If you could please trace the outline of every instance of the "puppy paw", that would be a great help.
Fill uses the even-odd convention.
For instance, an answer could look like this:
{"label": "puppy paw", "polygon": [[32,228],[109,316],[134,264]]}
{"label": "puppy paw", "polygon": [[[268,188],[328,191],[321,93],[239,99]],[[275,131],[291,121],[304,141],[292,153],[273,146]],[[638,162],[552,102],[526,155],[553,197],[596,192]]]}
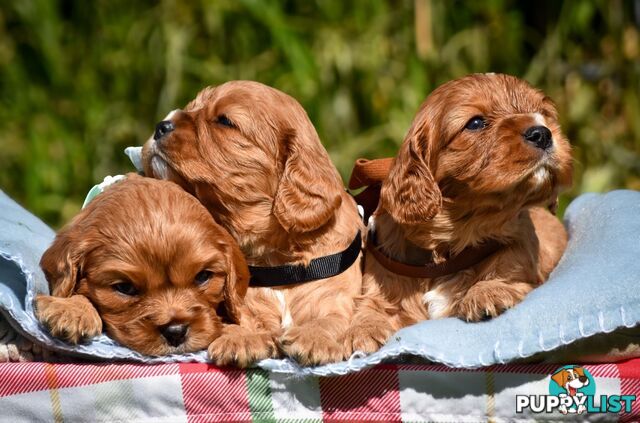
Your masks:
{"label": "puppy paw", "polygon": [[48,328],[51,334],[55,337],[63,339],[71,343],[76,344],[84,340],[97,336],[102,333],[102,321],[97,311],[88,299],[81,295],[74,295],[68,298],[40,295],[35,298],[36,316],[41,323]]}
{"label": "puppy paw", "polygon": [[357,351],[368,354],[377,351],[381,346],[385,344],[394,331],[390,324],[386,321],[381,319],[373,319],[365,322],[361,321],[351,326],[344,335],[344,343],[345,347],[350,354]]}
{"label": "puppy paw", "polygon": [[272,336],[267,333],[253,333],[242,331],[231,331],[224,334],[215,340],[208,346],[208,355],[217,366],[234,366],[242,368],[250,367],[254,363],[263,359],[278,357],[278,348]]}
{"label": "puppy paw", "polygon": [[300,364],[304,366],[312,366],[341,361],[345,359],[349,352],[344,346],[340,344],[326,332],[320,329],[315,330],[307,326],[293,327],[286,331],[283,336],[279,339],[280,347],[286,355],[294,359]]}
{"label": "puppy paw", "polygon": [[532,284],[524,283],[509,283],[501,281],[481,281],[472,286],[465,295],[455,307],[455,315],[470,322],[476,322],[490,319],[497,316],[521,302],[524,298],[533,288]]}

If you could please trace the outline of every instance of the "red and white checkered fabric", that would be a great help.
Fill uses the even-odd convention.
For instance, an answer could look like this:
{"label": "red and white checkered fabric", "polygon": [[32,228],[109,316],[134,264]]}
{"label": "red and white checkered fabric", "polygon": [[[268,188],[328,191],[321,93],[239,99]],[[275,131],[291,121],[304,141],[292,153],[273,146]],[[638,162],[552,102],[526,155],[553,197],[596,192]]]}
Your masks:
{"label": "red and white checkered fabric", "polygon": [[[640,400],[634,402],[630,412],[606,415],[593,413],[577,415],[516,413],[516,395],[549,395],[550,376],[560,365],[504,365],[475,370],[452,369],[441,365],[383,365],[347,376],[298,379],[254,369],[245,371],[198,364],[140,365],[136,364],[86,364],[9,363],[0,365],[0,422],[39,421],[124,421],[183,422],[246,421],[386,421],[436,422],[467,421],[527,421],[535,419],[570,421],[640,421]],[[640,358],[614,364],[584,365],[595,380],[596,395],[640,395]]]}

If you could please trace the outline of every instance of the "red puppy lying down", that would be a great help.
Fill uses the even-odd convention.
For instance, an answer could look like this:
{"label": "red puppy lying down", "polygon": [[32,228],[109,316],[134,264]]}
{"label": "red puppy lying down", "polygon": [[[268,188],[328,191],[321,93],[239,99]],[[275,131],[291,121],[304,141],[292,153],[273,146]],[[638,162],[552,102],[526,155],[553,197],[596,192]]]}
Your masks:
{"label": "red puppy lying down", "polygon": [[197,200],[174,183],[129,174],[125,180],[107,188],[58,233],[53,243],[42,257],[41,264],[50,286],[51,296],[40,295],[36,299],[36,313],[39,320],[48,327],[53,335],[75,343],[100,334],[104,328],[108,335],[123,345],[142,353],[152,355],[192,352],[207,348],[222,332],[224,315],[232,321],[239,321],[238,312],[246,292],[249,277],[246,263],[237,245]]}

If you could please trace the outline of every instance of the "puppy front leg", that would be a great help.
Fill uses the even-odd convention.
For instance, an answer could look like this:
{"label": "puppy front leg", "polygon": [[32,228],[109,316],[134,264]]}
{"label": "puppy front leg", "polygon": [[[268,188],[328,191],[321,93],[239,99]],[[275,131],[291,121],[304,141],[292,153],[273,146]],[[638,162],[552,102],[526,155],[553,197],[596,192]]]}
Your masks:
{"label": "puppy front leg", "polygon": [[343,315],[329,315],[311,320],[297,326],[289,327],[279,340],[280,347],[285,354],[304,366],[317,365],[341,361],[348,357],[349,353],[340,341],[349,326],[349,320]]}
{"label": "puppy front leg", "polygon": [[372,353],[378,350],[396,330],[392,325],[390,317],[383,312],[377,307],[369,305],[358,310],[345,334],[342,341],[346,349],[349,356],[355,352]]}
{"label": "puppy front leg", "polygon": [[211,343],[208,349],[209,356],[218,366],[229,366],[233,365],[242,368],[246,368],[258,361],[269,358],[277,358],[279,354],[276,342],[276,338],[279,334],[275,334],[265,330],[257,330],[251,329],[234,324],[230,324],[223,327],[223,334]]}
{"label": "puppy front leg", "polygon": [[535,286],[533,283],[510,281],[499,279],[485,280],[477,282],[468,288],[459,300],[453,302],[451,315],[471,322],[475,322],[483,320],[487,318],[492,318],[497,316],[506,310],[520,303],[524,298]]}
{"label": "puppy front leg", "polygon": [[58,297],[42,295],[38,295],[35,300],[35,312],[36,316],[41,323],[48,328],[51,334],[55,337],[63,339],[71,343],[76,344],[85,339],[97,336],[102,333],[102,321],[96,309],[86,297],[81,295],[74,295],[70,297]]}
{"label": "puppy front leg", "polygon": [[[349,356],[357,351],[368,354],[377,351],[400,326],[397,321],[398,311],[383,294],[377,282],[369,275],[365,274],[363,281],[363,292],[356,300],[356,311],[342,340]],[[392,316],[389,310],[395,310]],[[371,273],[375,273],[368,269]]]}

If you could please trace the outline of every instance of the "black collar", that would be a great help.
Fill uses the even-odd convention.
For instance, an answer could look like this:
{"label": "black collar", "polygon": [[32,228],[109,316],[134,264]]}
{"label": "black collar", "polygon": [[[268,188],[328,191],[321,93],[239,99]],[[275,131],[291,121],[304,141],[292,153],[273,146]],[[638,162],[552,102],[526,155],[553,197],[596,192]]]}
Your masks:
{"label": "black collar", "polygon": [[292,285],[331,277],[340,274],[349,268],[355,261],[360,254],[362,241],[360,231],[358,231],[353,241],[346,249],[341,252],[318,258],[312,259],[308,266],[299,264],[295,265],[285,265],[270,267],[263,267],[249,266],[251,277],[249,286],[254,287],[270,287]]}

